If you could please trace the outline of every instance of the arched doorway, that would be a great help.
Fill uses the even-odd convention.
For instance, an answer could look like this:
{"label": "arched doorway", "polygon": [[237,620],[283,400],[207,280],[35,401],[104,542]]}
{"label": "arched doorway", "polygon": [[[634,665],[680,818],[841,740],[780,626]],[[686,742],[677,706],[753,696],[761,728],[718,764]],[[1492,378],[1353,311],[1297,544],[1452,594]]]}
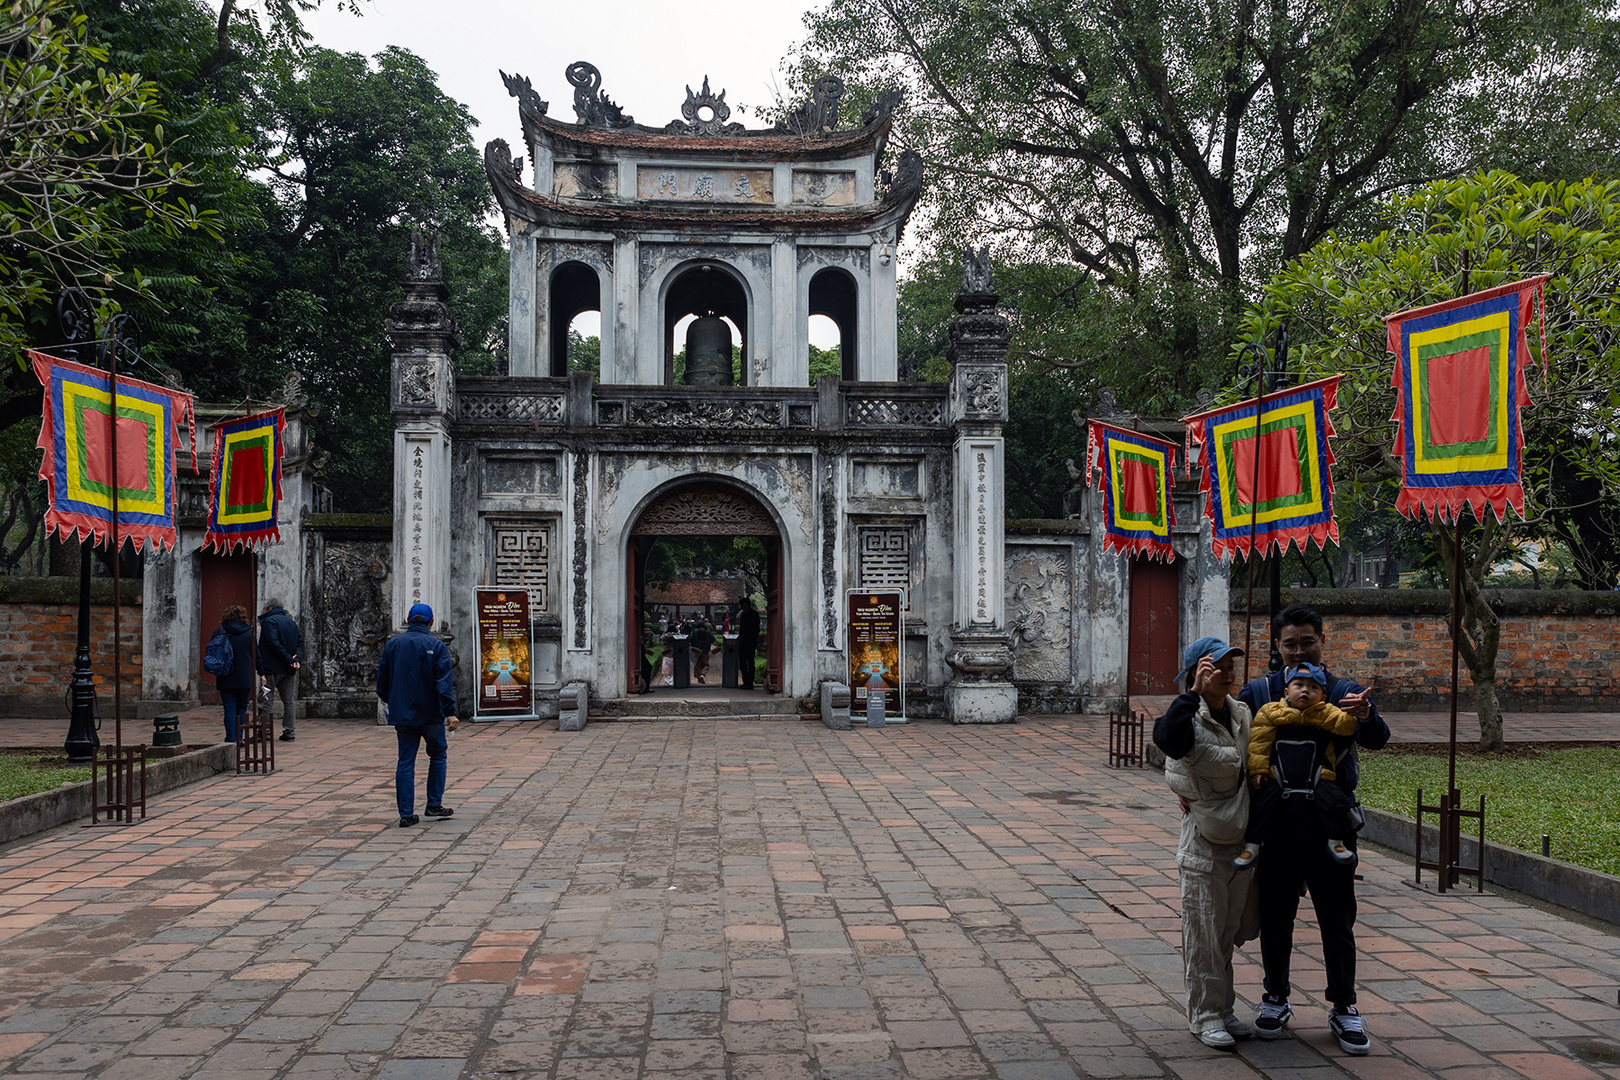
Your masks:
{"label": "arched doorway", "polygon": [[778,694],[782,688],[783,627],[782,608],[783,561],[781,536],[773,516],[757,499],[740,487],[715,479],[703,479],[676,486],[659,495],[644,509],[631,528],[626,550],[626,689],[632,693],[637,689],[643,654],[642,634],[647,613],[648,560],[660,539],[702,537],[756,537],[763,547],[763,587],[765,608],[760,619],[765,659],[764,690]]}

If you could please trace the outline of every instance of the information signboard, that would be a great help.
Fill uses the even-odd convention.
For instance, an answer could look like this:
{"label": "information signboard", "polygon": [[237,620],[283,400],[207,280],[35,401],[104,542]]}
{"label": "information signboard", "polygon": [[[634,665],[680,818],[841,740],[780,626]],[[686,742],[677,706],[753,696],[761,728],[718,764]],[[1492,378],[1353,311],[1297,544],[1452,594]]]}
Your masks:
{"label": "information signboard", "polygon": [[475,614],[479,663],[475,697],[474,717],[505,718],[534,715],[531,676],[532,631],[528,592],[522,589],[475,588]]}
{"label": "information signboard", "polygon": [[905,609],[905,594],[900,590],[852,591],[847,593],[848,611],[848,654],[850,667],[851,713],[863,712],[866,706],[868,688],[882,690],[893,694],[886,700],[895,706],[892,710],[898,719],[904,715],[903,700],[903,613]]}

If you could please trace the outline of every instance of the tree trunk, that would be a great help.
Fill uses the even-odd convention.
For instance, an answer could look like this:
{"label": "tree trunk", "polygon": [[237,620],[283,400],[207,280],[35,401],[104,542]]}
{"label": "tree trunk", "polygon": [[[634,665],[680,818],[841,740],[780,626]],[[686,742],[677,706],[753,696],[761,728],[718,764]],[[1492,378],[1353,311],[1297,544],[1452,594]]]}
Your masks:
{"label": "tree trunk", "polygon": [[1488,679],[1475,679],[1473,687],[1475,703],[1480,725],[1480,738],[1479,749],[1483,751],[1501,750],[1504,746],[1503,723],[1500,705],[1496,692],[1494,675]]}

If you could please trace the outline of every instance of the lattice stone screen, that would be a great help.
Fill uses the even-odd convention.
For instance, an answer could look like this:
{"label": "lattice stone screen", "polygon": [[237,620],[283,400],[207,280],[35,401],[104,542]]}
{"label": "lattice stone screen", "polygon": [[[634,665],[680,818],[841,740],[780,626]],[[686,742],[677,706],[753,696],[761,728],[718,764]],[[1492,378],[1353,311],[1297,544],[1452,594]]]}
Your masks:
{"label": "lattice stone screen", "polygon": [[524,525],[504,524],[493,526],[493,560],[491,583],[497,586],[528,589],[531,593],[534,611],[550,612],[550,528],[545,525]]}
{"label": "lattice stone screen", "polygon": [[900,589],[906,591],[909,607],[912,580],[910,530],[904,526],[886,527],[862,527],[858,529],[859,559],[859,589]]}

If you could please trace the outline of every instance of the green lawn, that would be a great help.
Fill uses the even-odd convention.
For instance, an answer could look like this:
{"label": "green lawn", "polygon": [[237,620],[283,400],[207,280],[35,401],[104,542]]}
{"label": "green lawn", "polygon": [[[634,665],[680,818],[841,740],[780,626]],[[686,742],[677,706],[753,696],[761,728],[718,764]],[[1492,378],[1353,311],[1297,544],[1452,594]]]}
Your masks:
{"label": "green lawn", "polygon": [[[1620,747],[1586,747],[1532,751],[1523,756],[1484,756],[1458,754],[1457,781],[1464,808],[1476,807],[1480,794],[1486,795],[1486,841],[1539,853],[1543,834],[1550,836],[1552,857],[1620,876]],[[1422,788],[1426,805],[1436,805],[1446,782],[1447,756],[1383,752],[1363,753],[1359,795],[1364,804],[1412,818],[1418,789]],[[1464,819],[1463,832],[1471,834],[1477,825]]]}
{"label": "green lawn", "polygon": [[60,752],[39,755],[0,754],[0,801],[13,799],[58,787],[65,782],[77,782],[90,780],[92,771],[87,767],[41,767],[38,763],[42,760],[63,760]]}

